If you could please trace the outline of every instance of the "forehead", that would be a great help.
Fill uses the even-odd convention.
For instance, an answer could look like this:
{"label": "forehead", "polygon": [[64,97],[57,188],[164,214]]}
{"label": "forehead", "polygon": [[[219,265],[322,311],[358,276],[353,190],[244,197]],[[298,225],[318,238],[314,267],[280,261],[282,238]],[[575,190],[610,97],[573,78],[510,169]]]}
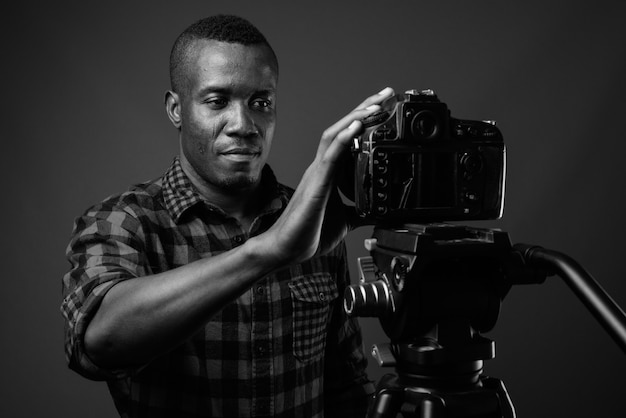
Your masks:
{"label": "forehead", "polygon": [[273,54],[265,45],[246,45],[210,40],[196,40],[190,45],[186,67],[188,86],[193,92],[210,87],[235,89],[275,91],[277,82],[277,66]]}

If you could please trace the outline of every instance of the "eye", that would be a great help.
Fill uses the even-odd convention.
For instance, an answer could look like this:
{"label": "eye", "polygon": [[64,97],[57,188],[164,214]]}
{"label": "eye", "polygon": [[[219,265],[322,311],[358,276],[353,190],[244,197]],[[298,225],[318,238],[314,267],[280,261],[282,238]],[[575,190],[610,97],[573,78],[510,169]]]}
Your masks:
{"label": "eye", "polygon": [[251,105],[254,108],[262,110],[267,110],[272,108],[273,107],[273,103],[271,99],[265,98],[257,98],[252,100]]}
{"label": "eye", "polygon": [[228,101],[225,97],[219,96],[215,96],[213,97],[208,98],[203,102],[206,104],[215,109],[221,109],[227,106],[228,102]]}

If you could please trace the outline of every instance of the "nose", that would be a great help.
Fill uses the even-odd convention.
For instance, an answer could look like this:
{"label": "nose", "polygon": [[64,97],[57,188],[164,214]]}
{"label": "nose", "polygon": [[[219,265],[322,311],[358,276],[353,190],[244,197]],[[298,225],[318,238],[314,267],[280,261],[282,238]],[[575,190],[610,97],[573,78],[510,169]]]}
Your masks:
{"label": "nose", "polygon": [[236,136],[244,138],[257,135],[259,132],[252,116],[251,111],[246,104],[235,102],[231,106],[226,127],[226,133],[232,136]]}

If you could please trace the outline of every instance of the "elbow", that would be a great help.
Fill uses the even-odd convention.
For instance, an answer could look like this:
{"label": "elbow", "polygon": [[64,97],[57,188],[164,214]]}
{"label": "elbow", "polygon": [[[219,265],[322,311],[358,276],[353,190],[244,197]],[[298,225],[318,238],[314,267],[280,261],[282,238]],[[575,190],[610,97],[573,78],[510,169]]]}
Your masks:
{"label": "elbow", "polygon": [[83,344],[84,346],[84,352],[89,359],[97,366],[105,368],[115,367],[116,365],[113,359],[116,357],[115,352],[115,345],[112,340],[110,333],[105,332],[97,323],[92,320],[85,331]]}
{"label": "elbow", "polygon": [[83,339],[77,339],[70,347],[66,347],[68,364],[69,368],[84,377],[91,380],[98,381],[105,381],[119,379],[127,376],[138,368],[120,367],[119,362],[114,360],[124,358],[120,354],[114,352],[113,346],[108,338],[103,338],[96,332],[96,327],[92,327],[88,326],[83,335]]}

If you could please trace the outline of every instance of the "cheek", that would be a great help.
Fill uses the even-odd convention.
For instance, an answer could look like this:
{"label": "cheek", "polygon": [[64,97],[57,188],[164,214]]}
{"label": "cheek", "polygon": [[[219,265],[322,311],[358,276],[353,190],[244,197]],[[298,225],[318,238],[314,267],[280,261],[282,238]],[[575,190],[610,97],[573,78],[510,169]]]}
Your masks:
{"label": "cheek", "polygon": [[190,146],[198,153],[203,155],[207,153],[212,143],[214,143],[220,132],[222,125],[218,118],[209,118],[195,117],[189,119],[183,128],[185,130],[185,134]]}
{"label": "cheek", "polygon": [[264,134],[265,135],[266,145],[268,149],[270,148],[273,140],[275,129],[275,123],[272,122],[266,126]]}

